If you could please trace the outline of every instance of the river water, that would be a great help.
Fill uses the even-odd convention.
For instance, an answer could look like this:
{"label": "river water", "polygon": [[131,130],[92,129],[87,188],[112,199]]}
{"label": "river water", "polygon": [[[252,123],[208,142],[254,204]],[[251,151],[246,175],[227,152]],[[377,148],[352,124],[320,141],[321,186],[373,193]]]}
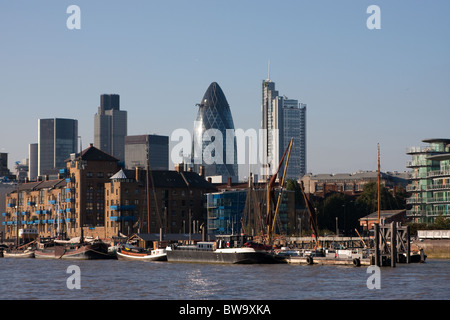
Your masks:
{"label": "river water", "polygon": [[[428,259],[426,263],[398,264],[396,268],[386,267],[381,268],[378,279],[369,282],[379,284],[379,289],[368,287],[368,279],[376,274],[363,267],[315,265],[292,265],[288,264],[270,265],[224,265],[185,263],[153,262],[132,262],[113,260],[76,261],[0,258],[0,300],[26,299],[53,300],[71,300],[75,299],[104,300],[257,300],[353,299],[372,300],[384,299],[450,300],[450,260],[438,260]],[[74,274],[69,267],[79,267]],[[75,283],[79,284],[79,288],[72,288]],[[73,280],[76,275],[80,277]]]}

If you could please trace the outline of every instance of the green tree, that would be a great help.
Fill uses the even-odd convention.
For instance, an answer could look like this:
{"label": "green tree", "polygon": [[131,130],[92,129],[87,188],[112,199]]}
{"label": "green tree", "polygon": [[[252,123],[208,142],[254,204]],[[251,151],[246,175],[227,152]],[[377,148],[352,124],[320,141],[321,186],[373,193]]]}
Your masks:
{"label": "green tree", "polygon": [[[365,183],[363,191],[356,201],[356,204],[361,217],[369,214],[374,212],[378,210],[378,190],[377,183],[373,182],[370,182],[366,184]],[[404,206],[405,197],[403,193],[399,193],[398,198],[394,197],[388,189],[381,185],[380,192],[380,210],[391,210],[402,209],[406,206]]]}
{"label": "green tree", "polygon": [[438,217],[436,217],[433,224],[433,228],[439,230],[445,230],[450,229],[450,220],[443,216],[442,212]]}
{"label": "green tree", "polygon": [[341,193],[334,193],[325,199],[321,210],[319,213],[318,219],[319,229],[326,229],[336,231],[336,221],[338,225],[339,233],[348,236],[352,235],[354,229],[358,224],[358,218],[357,209],[355,205],[355,202],[351,196]]}

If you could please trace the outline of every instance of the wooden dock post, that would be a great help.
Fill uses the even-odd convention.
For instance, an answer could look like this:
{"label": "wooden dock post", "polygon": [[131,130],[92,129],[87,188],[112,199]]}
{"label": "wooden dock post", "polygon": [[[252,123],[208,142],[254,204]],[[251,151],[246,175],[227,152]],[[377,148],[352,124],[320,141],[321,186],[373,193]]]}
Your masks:
{"label": "wooden dock post", "polygon": [[410,255],[410,227],[408,226],[406,226],[406,238],[407,242],[406,246],[407,248],[406,258],[406,262],[409,264],[411,262]]}
{"label": "wooden dock post", "polygon": [[374,239],[375,245],[375,265],[379,267],[381,266],[380,257],[380,252],[379,243],[380,237],[379,232],[380,234],[380,228],[378,223],[375,223],[374,225],[374,229],[375,241]]}
{"label": "wooden dock post", "polygon": [[390,244],[391,262],[391,267],[396,267],[397,258],[397,226],[395,222],[392,222],[391,224],[391,228],[390,233],[391,231],[390,240]]}

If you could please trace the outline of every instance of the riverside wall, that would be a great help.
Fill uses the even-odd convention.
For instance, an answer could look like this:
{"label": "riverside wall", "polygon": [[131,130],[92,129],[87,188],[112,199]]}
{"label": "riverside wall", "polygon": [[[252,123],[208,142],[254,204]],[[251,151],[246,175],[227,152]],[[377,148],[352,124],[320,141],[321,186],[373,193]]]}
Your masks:
{"label": "riverside wall", "polygon": [[412,250],[422,248],[427,256],[427,259],[431,258],[434,259],[450,259],[450,239],[425,239],[421,241],[414,241],[411,247]]}

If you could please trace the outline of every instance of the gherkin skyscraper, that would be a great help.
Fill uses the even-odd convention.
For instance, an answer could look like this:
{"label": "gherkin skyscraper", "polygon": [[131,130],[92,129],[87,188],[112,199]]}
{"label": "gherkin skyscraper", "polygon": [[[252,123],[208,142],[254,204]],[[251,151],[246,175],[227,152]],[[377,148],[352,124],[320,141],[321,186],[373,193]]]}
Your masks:
{"label": "gherkin skyscraper", "polygon": [[195,166],[200,164],[205,167],[205,176],[238,177],[237,152],[236,141],[234,135],[234,124],[229,104],[221,88],[216,82],[212,82],[206,91],[200,104],[198,104],[198,112],[194,127],[193,159]]}

